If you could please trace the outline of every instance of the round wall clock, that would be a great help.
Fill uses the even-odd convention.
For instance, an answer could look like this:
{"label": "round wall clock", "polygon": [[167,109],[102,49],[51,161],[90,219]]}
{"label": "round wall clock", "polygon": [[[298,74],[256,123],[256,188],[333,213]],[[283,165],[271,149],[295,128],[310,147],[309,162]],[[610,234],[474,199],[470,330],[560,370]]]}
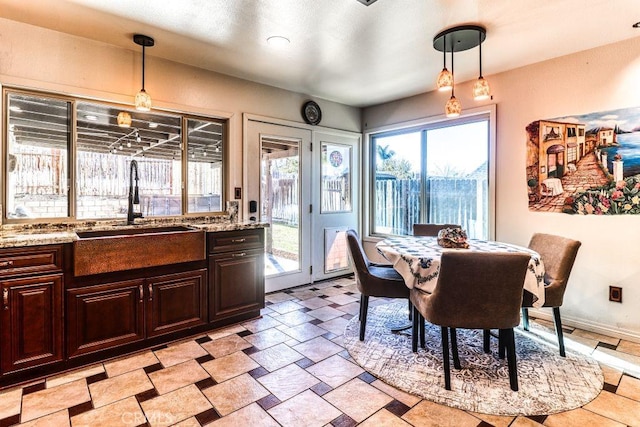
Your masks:
{"label": "round wall clock", "polygon": [[322,116],[321,110],[319,106],[316,102],[312,101],[307,101],[302,108],[302,115],[306,123],[313,125],[316,125],[320,123]]}

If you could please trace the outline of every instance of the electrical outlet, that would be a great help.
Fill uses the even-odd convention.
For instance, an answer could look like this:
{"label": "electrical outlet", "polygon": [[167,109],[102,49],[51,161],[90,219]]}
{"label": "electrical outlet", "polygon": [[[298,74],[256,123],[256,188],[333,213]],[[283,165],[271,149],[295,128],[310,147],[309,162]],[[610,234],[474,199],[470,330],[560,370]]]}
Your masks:
{"label": "electrical outlet", "polygon": [[622,287],[616,286],[609,286],[609,301],[615,302],[622,303]]}

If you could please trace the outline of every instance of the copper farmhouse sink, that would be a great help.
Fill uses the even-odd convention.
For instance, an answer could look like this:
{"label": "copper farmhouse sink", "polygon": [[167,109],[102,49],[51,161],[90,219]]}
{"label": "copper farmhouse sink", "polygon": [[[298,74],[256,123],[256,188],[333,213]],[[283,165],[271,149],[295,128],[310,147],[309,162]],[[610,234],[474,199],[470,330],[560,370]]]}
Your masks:
{"label": "copper farmhouse sink", "polygon": [[130,228],[77,232],[79,239],[74,242],[74,276],[81,276],[173,264],[201,260],[205,259],[205,231],[182,226],[169,226],[167,227],[152,227]]}

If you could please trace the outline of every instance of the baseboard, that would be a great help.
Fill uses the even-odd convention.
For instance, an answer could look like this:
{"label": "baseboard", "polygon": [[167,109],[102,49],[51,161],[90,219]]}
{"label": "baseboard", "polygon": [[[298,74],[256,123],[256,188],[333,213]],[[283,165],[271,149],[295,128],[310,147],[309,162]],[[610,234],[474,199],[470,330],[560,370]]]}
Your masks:
{"label": "baseboard", "polygon": [[[640,332],[632,331],[619,328],[614,328],[609,325],[599,323],[571,317],[563,314],[561,309],[562,322],[563,326],[569,326],[608,336],[622,339],[633,342],[640,343]],[[534,317],[536,317],[553,322],[553,317],[551,309],[535,309],[529,308],[529,313]]]}

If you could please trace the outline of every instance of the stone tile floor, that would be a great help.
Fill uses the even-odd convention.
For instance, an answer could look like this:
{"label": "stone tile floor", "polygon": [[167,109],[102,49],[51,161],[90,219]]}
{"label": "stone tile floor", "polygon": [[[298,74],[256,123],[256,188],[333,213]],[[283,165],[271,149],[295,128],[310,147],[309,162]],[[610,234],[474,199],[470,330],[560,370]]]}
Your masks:
{"label": "stone tile floor", "polygon": [[[547,416],[519,417],[494,416],[467,412],[426,401],[398,390],[377,379],[352,362],[342,343],[342,332],[349,319],[358,313],[358,293],[353,278],[342,278],[267,295],[267,305],[261,318],[172,344],[59,375],[21,387],[0,391],[0,427],[18,424],[26,426],[201,426],[351,426],[359,423],[366,426],[640,426],[640,344],[604,336],[581,330],[566,328],[567,348],[588,352],[601,361],[605,377],[605,388],[597,398],[582,408]],[[386,299],[371,299],[370,305],[387,303]],[[541,330],[550,323],[534,318]]]}

